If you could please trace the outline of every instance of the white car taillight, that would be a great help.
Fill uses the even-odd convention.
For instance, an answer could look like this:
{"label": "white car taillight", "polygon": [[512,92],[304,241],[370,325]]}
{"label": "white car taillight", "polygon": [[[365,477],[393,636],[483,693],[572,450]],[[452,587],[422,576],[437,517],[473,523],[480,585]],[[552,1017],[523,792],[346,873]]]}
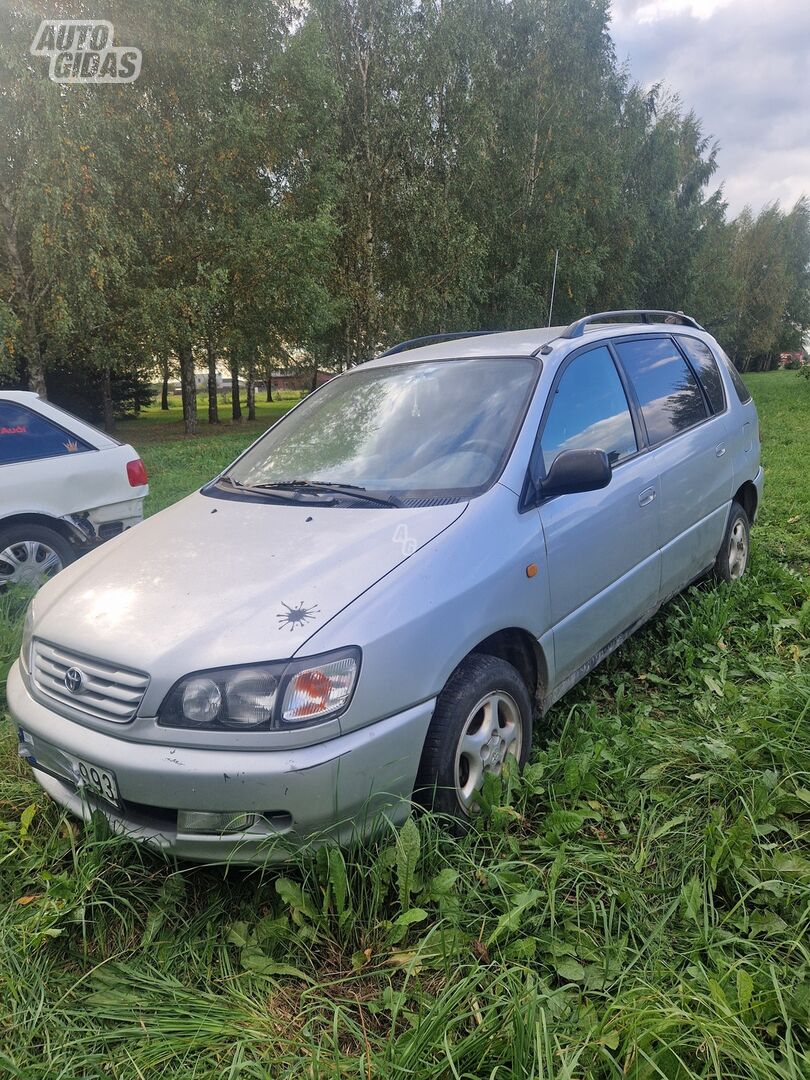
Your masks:
{"label": "white car taillight", "polygon": [[141,458],[128,462],[126,466],[127,475],[130,486],[134,487],[145,486],[148,482],[148,475],[146,467]]}

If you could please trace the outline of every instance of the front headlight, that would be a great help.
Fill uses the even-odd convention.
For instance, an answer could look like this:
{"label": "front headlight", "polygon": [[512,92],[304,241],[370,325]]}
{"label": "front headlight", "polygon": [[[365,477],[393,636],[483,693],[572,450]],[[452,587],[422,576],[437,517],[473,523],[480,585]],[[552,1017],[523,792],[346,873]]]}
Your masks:
{"label": "front headlight", "polygon": [[357,681],[361,656],[359,648],[353,647],[319,656],[298,660],[201,671],[180,679],[167,695],[158,713],[158,722],[161,726],[210,730],[277,730],[314,724],[336,716],[348,706]]}
{"label": "front headlight", "polygon": [[28,606],[23,626],[20,658],[22,666],[26,672],[30,672],[31,668],[31,655],[33,636],[33,600]]}

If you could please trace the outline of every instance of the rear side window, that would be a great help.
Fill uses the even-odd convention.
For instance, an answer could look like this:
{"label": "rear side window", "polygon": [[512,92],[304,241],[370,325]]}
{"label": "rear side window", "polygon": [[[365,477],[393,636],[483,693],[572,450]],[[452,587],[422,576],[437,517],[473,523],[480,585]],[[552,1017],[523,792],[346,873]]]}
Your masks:
{"label": "rear side window", "polygon": [[92,449],[88,444],[32,410],[12,402],[0,401],[0,465],[43,459],[88,451]]}
{"label": "rear side window", "polygon": [[740,402],[744,404],[750,401],[752,396],[738,371],[733,363],[724,350],[720,349],[721,356],[728,370],[735,390]]}
{"label": "rear side window", "polygon": [[579,355],[566,367],[556,389],[543,431],[541,442],[545,471],[549,469],[554,460],[562,451],[576,449],[600,449],[606,452],[612,466],[635,453],[637,446],[633,423],[624,389],[610,353],[605,347],[597,347]]}
{"label": "rear side window", "polygon": [[637,395],[651,445],[655,445],[688,429],[706,418],[707,412],[703,397],[694,375],[671,339],[659,338],[616,342],[615,346]]}
{"label": "rear side window", "polygon": [[702,341],[693,337],[678,336],[677,340],[681,347],[685,351],[695,370],[706,394],[713,413],[721,413],[725,406],[725,401],[722,381],[716,360],[708,346]]}

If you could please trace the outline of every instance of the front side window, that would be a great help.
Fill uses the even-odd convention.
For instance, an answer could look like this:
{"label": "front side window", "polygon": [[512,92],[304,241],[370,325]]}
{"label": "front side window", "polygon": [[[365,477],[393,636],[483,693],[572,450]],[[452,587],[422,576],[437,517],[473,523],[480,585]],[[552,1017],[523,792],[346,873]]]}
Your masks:
{"label": "front side window", "polygon": [[242,487],[266,489],[299,481],[348,486],[394,496],[459,497],[478,493],[495,481],[510,451],[540,369],[535,358],[479,358],[407,363],[357,369],[331,381],[273,428],[228,469],[224,477]]}
{"label": "front side window", "polygon": [[703,397],[693,373],[670,338],[642,339],[614,342],[617,352],[637,395],[651,445],[656,445],[706,419],[707,413]]}
{"label": "front side window", "polygon": [[40,414],[14,402],[0,401],[0,465],[17,463],[85,452],[93,449],[87,443],[48,420]]}
{"label": "front side window", "polygon": [[610,353],[606,347],[597,347],[579,355],[566,367],[556,389],[541,438],[544,466],[547,473],[556,456],[563,451],[575,449],[598,449],[607,452],[610,463],[614,465],[635,453],[637,446],[633,423],[624,389]]}
{"label": "front side window", "polygon": [[712,411],[716,414],[722,412],[725,406],[725,401],[722,381],[716,360],[708,346],[702,341],[696,338],[678,335],[677,340],[681,347],[685,351],[695,370],[706,394]]}

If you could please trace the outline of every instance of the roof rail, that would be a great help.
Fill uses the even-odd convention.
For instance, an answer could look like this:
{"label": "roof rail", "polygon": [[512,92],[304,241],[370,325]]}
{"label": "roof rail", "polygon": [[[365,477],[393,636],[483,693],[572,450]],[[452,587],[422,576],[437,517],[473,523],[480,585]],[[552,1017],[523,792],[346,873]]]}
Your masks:
{"label": "roof rail", "polygon": [[488,330],[476,330],[428,335],[407,340],[397,344],[380,354],[380,357],[386,357],[417,348],[447,341],[486,335],[499,332]]}
{"label": "roof rail", "polygon": [[674,323],[691,327],[700,330],[704,329],[696,320],[680,311],[672,311],[653,309],[633,309],[601,312],[588,315],[570,324],[560,336],[566,340],[583,336],[586,327],[590,324],[607,319],[625,318],[628,322],[639,318],[642,323],[658,322],[663,323]]}

